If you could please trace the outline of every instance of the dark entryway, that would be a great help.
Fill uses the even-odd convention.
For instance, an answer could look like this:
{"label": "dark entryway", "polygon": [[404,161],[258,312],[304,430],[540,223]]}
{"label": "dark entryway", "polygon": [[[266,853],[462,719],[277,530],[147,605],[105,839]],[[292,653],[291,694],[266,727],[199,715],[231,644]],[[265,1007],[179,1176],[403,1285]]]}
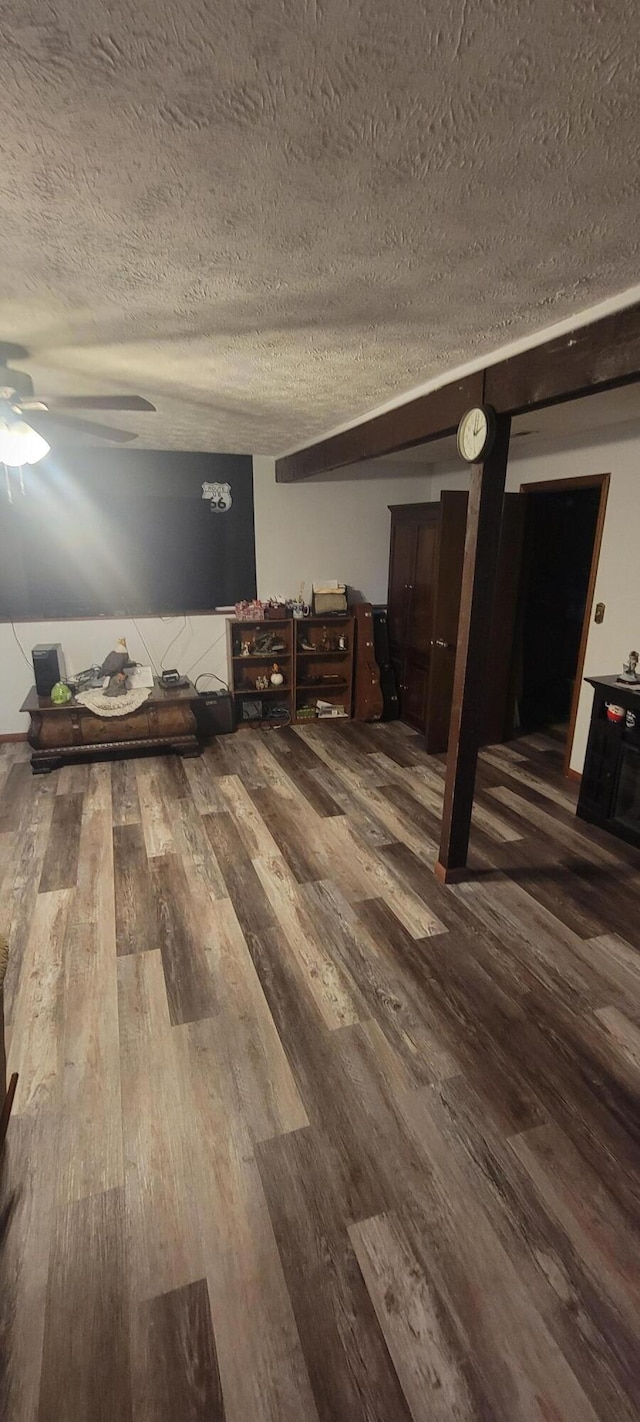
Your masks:
{"label": "dark entryway", "polygon": [[556,735],[571,739],[590,617],[608,481],[608,476],[596,476],[592,479],[578,479],[523,486],[522,493],[526,501],[523,543],[522,571],[515,665],[516,723],[522,733],[553,729]]}

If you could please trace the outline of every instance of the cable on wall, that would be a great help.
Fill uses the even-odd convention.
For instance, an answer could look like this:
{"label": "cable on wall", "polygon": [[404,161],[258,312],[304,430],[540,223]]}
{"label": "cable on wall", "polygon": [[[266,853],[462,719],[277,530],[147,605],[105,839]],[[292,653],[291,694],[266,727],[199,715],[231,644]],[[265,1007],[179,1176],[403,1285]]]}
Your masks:
{"label": "cable on wall", "polygon": [[222,641],[226,640],[226,628],[215,641],[208,646],[205,650],[187,669],[186,673],[189,677],[196,666]]}
{"label": "cable on wall", "polygon": [[33,672],[33,665],[26,653],[19,638],[13,621],[11,621],[11,626],[14,638],[19,648],[25,662],[29,668],[30,672]]}
{"label": "cable on wall", "polygon": [[161,673],[161,669],[159,669],[157,664],[138,625],[136,618],[129,614],[129,616],[148,655],[150,664],[152,667],[155,674],[159,677]]}
{"label": "cable on wall", "polygon": [[163,671],[165,669],[166,661],[169,652],[171,648],[187,629],[187,616],[183,614],[183,625],[173,637],[166,648],[161,660],[161,667]]}

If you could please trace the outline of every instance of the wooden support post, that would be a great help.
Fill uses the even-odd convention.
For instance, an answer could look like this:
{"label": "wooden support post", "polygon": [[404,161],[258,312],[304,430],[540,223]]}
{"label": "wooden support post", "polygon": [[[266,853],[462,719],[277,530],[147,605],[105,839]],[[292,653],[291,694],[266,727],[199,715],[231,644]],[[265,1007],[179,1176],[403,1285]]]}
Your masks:
{"label": "wooden support post", "polygon": [[435,868],[436,878],[443,883],[455,882],[465,877],[484,694],[484,680],[490,622],[497,569],[511,420],[509,416],[499,416],[494,444],[484,464],[473,466],[469,496],[462,585],[439,858]]}

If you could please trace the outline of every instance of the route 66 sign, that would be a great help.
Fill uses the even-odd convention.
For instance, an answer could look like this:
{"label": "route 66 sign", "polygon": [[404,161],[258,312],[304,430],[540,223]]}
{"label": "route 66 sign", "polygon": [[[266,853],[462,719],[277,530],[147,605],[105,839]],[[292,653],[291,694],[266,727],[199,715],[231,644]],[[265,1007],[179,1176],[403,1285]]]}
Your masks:
{"label": "route 66 sign", "polygon": [[230,483],[208,482],[202,483],[202,500],[210,500],[210,509],[212,513],[219,513],[226,512],[231,508],[232,502]]}

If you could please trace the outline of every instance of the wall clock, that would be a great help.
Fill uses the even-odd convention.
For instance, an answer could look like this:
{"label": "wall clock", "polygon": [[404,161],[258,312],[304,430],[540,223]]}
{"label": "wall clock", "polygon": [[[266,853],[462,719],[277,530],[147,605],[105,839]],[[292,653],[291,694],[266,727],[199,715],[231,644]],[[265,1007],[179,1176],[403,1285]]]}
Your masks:
{"label": "wall clock", "polygon": [[457,434],[457,446],[459,455],[468,463],[481,463],[486,459],[493,445],[496,431],[496,415],[492,407],[487,405],[470,408],[461,418]]}

